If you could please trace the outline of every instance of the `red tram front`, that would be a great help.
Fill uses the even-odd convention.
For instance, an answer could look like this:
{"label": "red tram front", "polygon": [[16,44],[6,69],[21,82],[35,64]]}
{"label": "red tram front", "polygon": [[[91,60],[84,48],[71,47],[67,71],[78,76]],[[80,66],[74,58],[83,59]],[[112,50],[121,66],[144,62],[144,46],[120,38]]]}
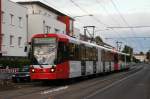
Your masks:
{"label": "red tram front", "polygon": [[68,41],[67,36],[59,34],[60,35],[54,34],[36,34],[32,39],[32,62],[34,63],[32,63],[30,71],[31,75],[31,79],[34,80],[39,80],[46,79],[44,80],[57,79],[67,79],[69,76],[69,67],[68,60],[65,59],[65,53],[67,53],[64,47],[66,46],[64,45],[68,43]]}

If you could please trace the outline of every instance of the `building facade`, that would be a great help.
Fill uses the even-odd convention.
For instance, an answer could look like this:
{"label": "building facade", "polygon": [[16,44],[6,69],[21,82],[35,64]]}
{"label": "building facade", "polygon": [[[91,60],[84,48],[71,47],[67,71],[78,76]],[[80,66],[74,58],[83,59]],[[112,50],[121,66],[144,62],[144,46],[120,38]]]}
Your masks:
{"label": "building facade", "polygon": [[0,51],[1,55],[0,58],[8,57],[26,57],[27,55],[27,54],[24,50],[27,43],[27,25],[27,8],[24,7],[18,4],[8,0],[1,0],[1,38]]}
{"label": "building facade", "polygon": [[28,53],[27,47],[32,37],[32,35],[39,33],[61,33],[66,34],[70,36],[74,36],[74,31],[73,24],[74,20],[70,17],[43,3],[39,1],[33,1],[19,2],[15,3],[11,1],[7,0],[0,0],[1,6],[1,27],[0,25],[1,30],[0,35],[0,59],[3,58],[1,59],[8,58],[6,59],[13,58],[11,59],[18,57],[27,57]]}
{"label": "building facade", "polygon": [[74,35],[73,35],[75,38],[80,39],[80,36],[81,32],[80,34],[80,29],[74,27]]}
{"label": "building facade", "polygon": [[134,54],[134,57],[139,60],[141,61],[139,62],[146,62],[147,61],[146,56],[145,54]]}
{"label": "building facade", "polygon": [[22,2],[17,2],[20,4],[24,6],[28,9],[28,40],[29,42],[32,36],[33,35],[39,33],[61,33],[69,35],[73,32],[71,31],[73,31],[71,27],[73,26],[73,20],[68,16],[58,11],[43,3],[39,1],[26,1]]}

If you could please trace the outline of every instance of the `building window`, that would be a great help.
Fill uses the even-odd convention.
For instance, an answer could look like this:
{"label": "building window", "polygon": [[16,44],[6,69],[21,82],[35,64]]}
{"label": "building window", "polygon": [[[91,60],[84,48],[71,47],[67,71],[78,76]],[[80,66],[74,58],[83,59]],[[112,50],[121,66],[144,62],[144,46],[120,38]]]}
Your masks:
{"label": "building window", "polygon": [[22,37],[18,37],[18,45],[20,48],[20,45],[21,47]]}
{"label": "building window", "polygon": [[55,29],[55,33],[59,33],[61,31],[59,29]]}
{"label": "building window", "polygon": [[19,21],[19,27],[23,27],[22,21],[22,17],[18,17]]}
{"label": "building window", "polygon": [[10,24],[13,25],[14,25],[14,15],[12,14],[10,14]]}
{"label": "building window", "polygon": [[3,45],[4,43],[3,44],[4,40],[4,34],[3,33],[0,35],[2,40],[1,39],[2,42],[2,46],[4,46],[6,45]]}
{"label": "building window", "polygon": [[73,21],[70,20],[70,31],[74,30],[73,29]]}
{"label": "building window", "polygon": [[10,35],[10,46],[13,46],[13,42],[14,36],[12,35]]}
{"label": "building window", "polygon": [[39,10],[39,14],[43,13],[41,12],[43,11]]}
{"label": "building window", "polygon": [[45,12],[44,14],[46,17],[47,13],[47,12]]}
{"label": "building window", "polygon": [[1,22],[4,23],[5,23],[5,12],[4,11],[0,12],[2,13]]}
{"label": "building window", "polygon": [[49,15],[48,13],[48,17],[51,17],[50,13]]}
{"label": "building window", "polygon": [[49,26],[45,26],[45,33],[50,33],[51,27]]}

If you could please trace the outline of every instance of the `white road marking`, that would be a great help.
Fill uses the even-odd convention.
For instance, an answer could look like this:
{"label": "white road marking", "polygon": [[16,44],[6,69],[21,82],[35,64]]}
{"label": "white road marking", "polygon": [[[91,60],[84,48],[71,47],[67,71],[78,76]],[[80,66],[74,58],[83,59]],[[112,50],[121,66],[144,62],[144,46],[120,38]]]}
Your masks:
{"label": "white road marking", "polygon": [[86,97],[82,99],[88,99],[92,97],[101,92],[105,91],[105,90],[114,86],[119,83],[132,77],[136,75],[140,72],[142,71],[139,71],[135,73],[126,77],[115,82],[101,89],[96,91],[93,93],[92,93]]}
{"label": "white road marking", "polygon": [[46,91],[41,92],[41,94],[50,94],[48,93],[56,92],[67,89],[69,86],[63,86],[65,87],[61,87],[49,90],[44,90]]}

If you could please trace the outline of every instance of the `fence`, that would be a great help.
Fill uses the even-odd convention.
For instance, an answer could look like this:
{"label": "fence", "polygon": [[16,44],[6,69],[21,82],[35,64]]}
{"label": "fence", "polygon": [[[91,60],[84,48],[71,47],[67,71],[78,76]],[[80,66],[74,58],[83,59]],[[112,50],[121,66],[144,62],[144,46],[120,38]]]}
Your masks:
{"label": "fence", "polygon": [[0,69],[0,73],[15,73],[19,71],[19,68],[14,68],[10,69]]}
{"label": "fence", "polygon": [[12,75],[20,70],[18,69],[20,68],[14,68],[10,69],[0,69],[0,80],[11,79]]}

